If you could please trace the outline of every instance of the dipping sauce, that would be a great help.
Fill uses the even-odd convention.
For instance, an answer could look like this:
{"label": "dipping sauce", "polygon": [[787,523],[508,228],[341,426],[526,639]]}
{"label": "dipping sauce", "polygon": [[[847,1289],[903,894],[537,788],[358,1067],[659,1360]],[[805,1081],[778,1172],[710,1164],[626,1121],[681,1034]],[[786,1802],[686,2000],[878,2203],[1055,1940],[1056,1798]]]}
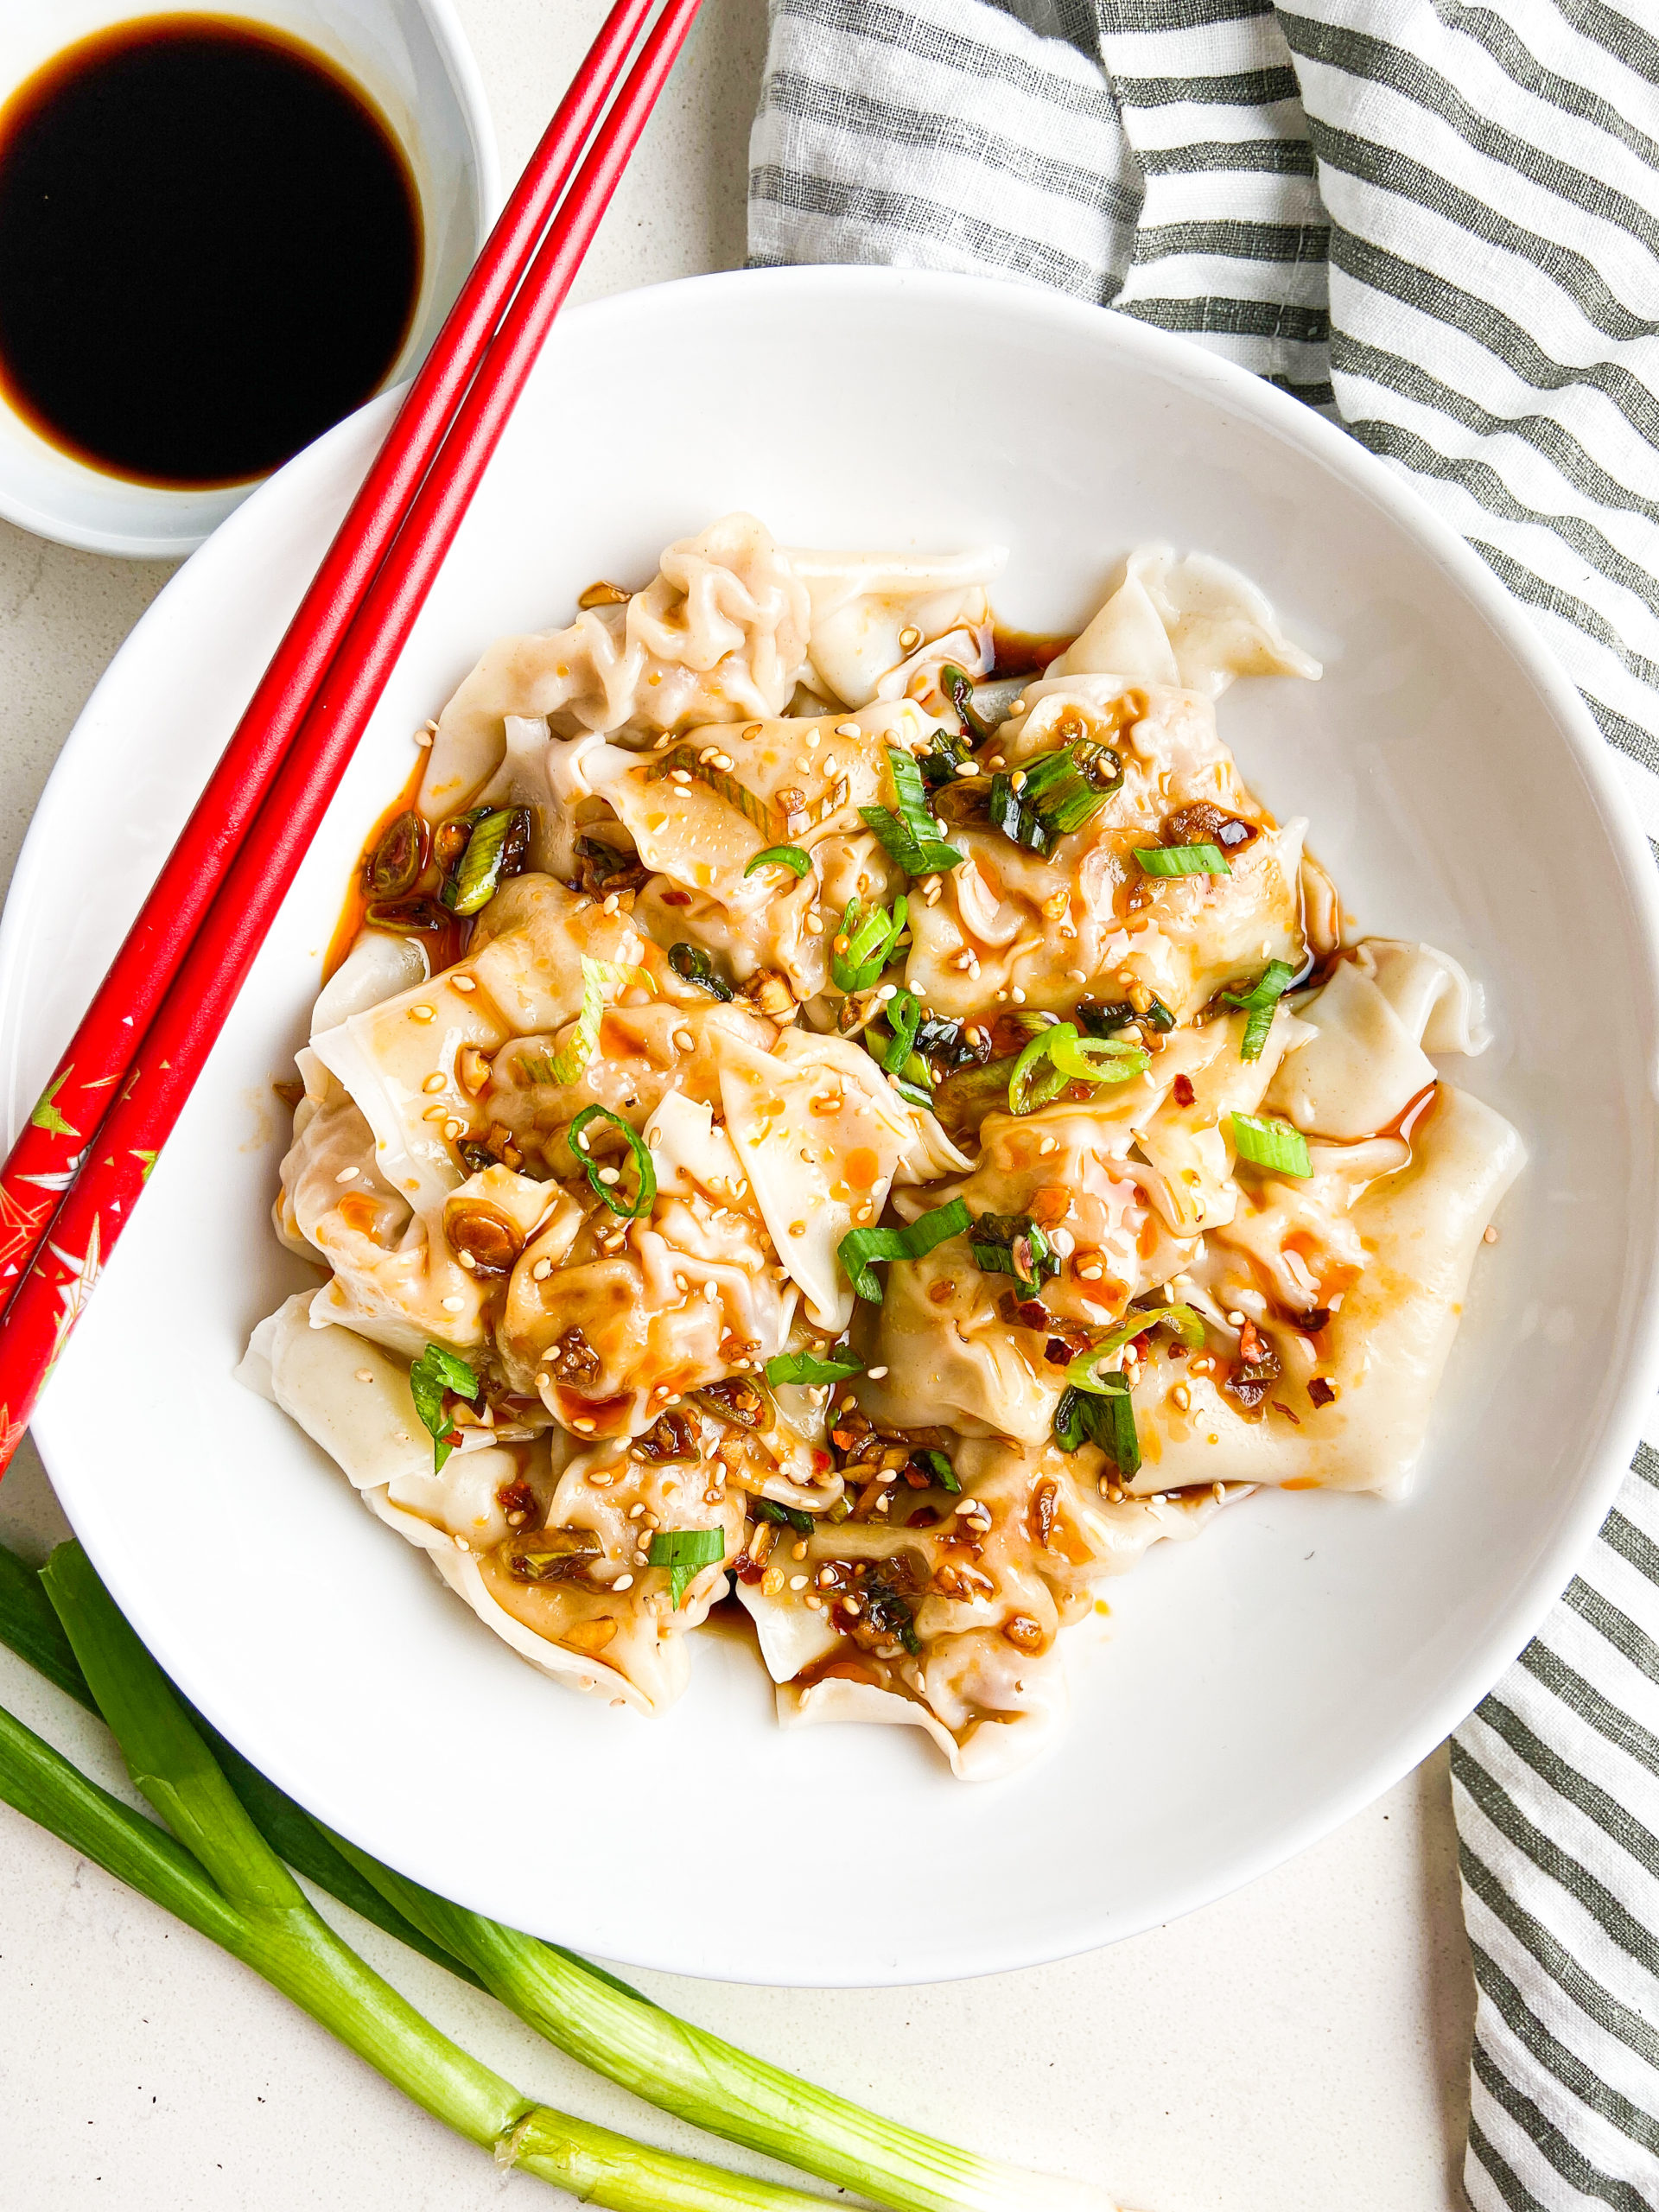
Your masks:
{"label": "dipping sauce", "polygon": [[103,472],[147,483],[190,489],[241,482],[265,474],[376,392],[401,353],[420,289],[423,250],[418,197],[401,147],[364,93],[316,51],[276,33],[214,16],[168,14],[132,20],[67,48],[18,89],[0,113],[0,385],[13,408],[52,444]]}

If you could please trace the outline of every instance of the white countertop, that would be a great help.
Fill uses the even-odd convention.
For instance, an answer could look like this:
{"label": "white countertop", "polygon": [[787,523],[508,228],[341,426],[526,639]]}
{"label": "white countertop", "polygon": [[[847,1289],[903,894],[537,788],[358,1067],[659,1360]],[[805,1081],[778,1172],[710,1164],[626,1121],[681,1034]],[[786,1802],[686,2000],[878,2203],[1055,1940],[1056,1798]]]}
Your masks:
{"label": "white countertop", "polygon": [[[1457,1891],[1455,1842],[1443,1753],[1325,1842],[1242,1892],[1182,1922],[1060,1966],[951,1986],[871,1993],[770,1990],[636,1976],[652,1994],[743,2045],[908,2120],[1008,2158],[1092,2177],[1146,2212],[1458,2212],[1473,1996]],[[527,2177],[503,2181],[480,2153],[422,2115],[251,1974],[4,1808],[0,1813],[0,2212],[435,2212],[555,2201]],[[764,51],[765,0],[709,0],[588,261],[577,298],[741,262],[746,139]],[[7,871],[58,749],[93,681],[170,570],[70,552],[0,524],[0,733],[7,768],[0,859]],[[526,2089],[626,2131],[737,2164],[741,2155],[663,2117],[567,2062],[486,1999],[353,1920],[347,1934],[448,2031]],[[494,107],[505,175],[516,174],[603,11],[600,0],[458,0]],[[118,1776],[98,1726],[0,1651],[0,1700],[114,1787]],[[0,1491],[0,1535],[38,1558],[67,1529],[27,1445]]]}

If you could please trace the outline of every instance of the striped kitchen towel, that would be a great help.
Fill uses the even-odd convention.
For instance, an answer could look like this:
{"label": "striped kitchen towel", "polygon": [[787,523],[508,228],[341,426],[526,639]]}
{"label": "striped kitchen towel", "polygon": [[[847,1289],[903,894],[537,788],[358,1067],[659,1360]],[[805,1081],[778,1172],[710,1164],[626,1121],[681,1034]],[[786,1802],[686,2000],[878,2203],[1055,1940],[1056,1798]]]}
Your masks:
{"label": "striped kitchen towel", "polygon": [[[1420,491],[1522,601],[1573,677],[1623,771],[1638,820],[1659,840],[1659,20],[1594,0],[1318,0],[1276,8],[1261,0],[772,0],[768,68],[751,145],[750,245],[753,262],[888,262],[1040,282],[1192,337],[1327,410]],[[1465,2186],[1478,2212],[1659,2212],[1659,1453],[1644,1446],[1592,1553],[1533,1643],[1453,1741],[1454,1799],[1478,1998]]]}

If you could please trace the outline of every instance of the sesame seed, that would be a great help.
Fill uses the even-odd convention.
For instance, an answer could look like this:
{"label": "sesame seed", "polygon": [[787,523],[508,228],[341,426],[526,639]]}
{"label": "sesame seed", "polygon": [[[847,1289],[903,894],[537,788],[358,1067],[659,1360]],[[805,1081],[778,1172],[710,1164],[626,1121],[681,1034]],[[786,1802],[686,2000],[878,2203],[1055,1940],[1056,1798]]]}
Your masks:
{"label": "sesame seed", "polygon": [[671,779],[683,786],[689,785],[692,779],[690,772],[681,769],[671,770]]}
{"label": "sesame seed", "polygon": [[1027,994],[1023,987],[1014,986],[1012,989],[1010,995],[1014,1003],[1019,1004],[1025,1004],[1027,998]]}
{"label": "sesame seed", "polygon": [[971,777],[979,772],[976,764],[970,760],[964,760],[956,764],[955,773],[960,777]]}
{"label": "sesame seed", "polygon": [[799,1221],[790,1224],[787,1233],[791,1237],[803,1237],[806,1232],[805,1223]]}
{"label": "sesame seed", "polygon": [[620,910],[620,895],[614,892],[608,894],[602,903],[601,912],[613,916]]}
{"label": "sesame seed", "polygon": [[1489,1224],[1483,1232],[1483,1242],[1488,1245],[1496,1244],[1499,1240],[1499,1233],[1495,1225]]}
{"label": "sesame seed", "polygon": [[886,1378],[891,1371],[887,1366],[874,1367],[868,1370],[869,1380],[875,1381]]}
{"label": "sesame seed", "polygon": [[1039,1147],[1039,1155],[1046,1156],[1052,1154],[1058,1147],[1058,1140],[1052,1135],[1043,1137]]}
{"label": "sesame seed", "polygon": [[1088,981],[1086,971],[1074,969],[1066,971],[1068,980],[1082,984]]}
{"label": "sesame seed", "polygon": [[470,1273],[476,1269],[477,1262],[474,1255],[471,1252],[462,1249],[456,1254],[458,1262],[461,1268]]}
{"label": "sesame seed", "polygon": [[359,1177],[359,1170],[356,1166],[350,1166],[340,1171],[334,1179],[337,1184],[342,1185],[348,1184]]}
{"label": "sesame seed", "polygon": [[791,1576],[788,1580],[788,1587],[793,1591],[804,1590],[807,1586],[809,1578],[804,1574]]}
{"label": "sesame seed", "polygon": [[625,1592],[633,1586],[634,1578],[632,1573],[626,1573],[613,1580],[612,1586],[613,1590],[618,1592]]}
{"label": "sesame seed", "polygon": [[449,1119],[449,1110],[446,1106],[437,1105],[425,1110],[422,1118],[427,1123],[439,1123]]}
{"label": "sesame seed", "polygon": [[1010,777],[1010,785],[1012,790],[1017,793],[1023,789],[1027,781],[1027,774],[1023,769],[1015,769]]}
{"label": "sesame seed", "polygon": [[1023,696],[1014,701],[1010,709],[1011,715],[1019,715],[1023,714],[1027,711],[1027,702]]}
{"label": "sesame seed", "polygon": [[862,735],[861,726],[855,721],[845,721],[835,726],[835,734],[847,739],[857,739]]}
{"label": "sesame seed", "polygon": [[922,641],[922,631],[912,626],[907,626],[899,632],[899,643],[901,648],[906,651],[913,651]]}
{"label": "sesame seed", "polygon": [[374,1379],[372,1370],[367,1368],[361,1368],[355,1371],[355,1379],[361,1382],[372,1382]]}
{"label": "sesame seed", "polygon": [[450,1295],[444,1298],[440,1301],[444,1311],[451,1313],[460,1313],[464,1311],[467,1302],[464,1297],[458,1295]]}
{"label": "sesame seed", "polygon": [[448,979],[453,988],[465,995],[473,993],[477,988],[475,979],[470,976],[457,974]]}
{"label": "sesame seed", "polygon": [[1242,1327],[1247,1316],[1241,1311],[1230,1310],[1226,1313],[1225,1318],[1229,1325],[1236,1328]]}
{"label": "sesame seed", "polygon": [[599,1181],[607,1185],[614,1185],[620,1181],[620,1171],[612,1167],[605,1167],[598,1171]]}
{"label": "sesame seed", "polygon": [[447,1080],[442,1072],[434,1072],[425,1078],[423,1084],[423,1090],[429,1095],[443,1090],[447,1086]]}
{"label": "sesame seed", "polygon": [[450,1141],[457,1141],[466,1135],[467,1125],[461,1121],[452,1119],[445,1123],[445,1135]]}
{"label": "sesame seed", "polygon": [[1179,1383],[1173,1388],[1171,1394],[1172,1399],[1178,1408],[1184,1412],[1190,1409],[1191,1402],[1191,1392],[1186,1383]]}
{"label": "sesame seed", "polygon": [[677,1051],[689,1052],[695,1050],[696,1041],[694,1034],[688,1029],[680,1029],[674,1033],[672,1041]]}
{"label": "sesame seed", "polygon": [[550,1384],[551,1378],[548,1372],[543,1371],[537,1373],[534,1378],[536,1387],[539,1390],[547,1388]]}
{"label": "sesame seed", "polygon": [[429,1005],[416,1005],[410,1009],[410,1018],[424,1023],[432,1021],[435,1017],[435,1009]]}
{"label": "sesame seed", "polygon": [[553,1271],[553,1263],[550,1259],[543,1257],[533,1263],[531,1270],[532,1278],[539,1282],[547,1280]]}
{"label": "sesame seed", "polygon": [[414,734],[414,741],[417,747],[424,749],[432,747],[434,741],[434,731],[429,728],[423,728]]}
{"label": "sesame seed", "polygon": [[471,1549],[470,1544],[465,1537],[455,1534],[454,1540],[456,1548],[464,1553],[469,1553]]}

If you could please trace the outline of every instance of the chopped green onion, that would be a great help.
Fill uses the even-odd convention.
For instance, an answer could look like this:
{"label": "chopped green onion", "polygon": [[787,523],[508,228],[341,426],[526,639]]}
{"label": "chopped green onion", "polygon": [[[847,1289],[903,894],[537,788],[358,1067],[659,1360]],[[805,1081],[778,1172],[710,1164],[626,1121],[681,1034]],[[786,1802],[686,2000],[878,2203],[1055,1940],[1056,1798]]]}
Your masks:
{"label": "chopped green onion", "polygon": [[1182,846],[1135,848],[1134,858],[1146,874],[1161,878],[1175,878],[1198,875],[1230,875],[1230,867],[1221,849],[1210,842]]}
{"label": "chopped green onion", "polygon": [[911,1055],[922,1017],[921,1001],[907,989],[899,989],[887,1003],[883,1012],[893,1039],[882,1058],[882,1065],[890,1075],[902,1073]]}
{"label": "chopped green onion", "polygon": [[455,1430],[443,1407],[446,1389],[469,1402],[476,1401],[482,1387],[480,1379],[468,1362],[441,1345],[429,1342],[410,1369],[410,1387],[418,1416],[433,1438],[435,1471],[441,1471],[453,1449],[450,1440]]}
{"label": "chopped green onion", "polygon": [[893,1088],[902,1100],[918,1109],[931,1112],[934,1102],[932,1091],[904,1076],[894,1076],[889,1078]]}
{"label": "chopped green onion", "polygon": [[990,823],[1021,848],[1046,855],[1058,838],[1084,826],[1122,785],[1123,773],[1119,756],[1103,745],[1083,741],[1040,756],[1014,770],[997,773],[991,780],[988,804]]}
{"label": "chopped green onion", "polygon": [[569,1042],[548,1062],[546,1056],[521,1057],[520,1065],[532,1079],[563,1084],[576,1083],[599,1048],[601,1026],[605,1007],[604,985],[654,987],[647,971],[639,967],[593,960],[584,955],[580,957],[584,995],[576,1027]]}
{"label": "chopped green onion", "polygon": [[770,836],[788,826],[772,805],[725,772],[717,769],[700,756],[696,748],[688,745],[677,745],[665,753],[653,758],[645,770],[645,779],[651,783],[682,772],[694,781],[699,781],[738,810],[763,836]]}
{"label": "chopped green onion", "polygon": [[836,1348],[841,1356],[826,1359],[807,1351],[780,1353],[767,1360],[765,1368],[766,1381],[771,1385],[791,1384],[817,1385],[836,1382],[863,1371],[863,1363],[846,1348]]}
{"label": "chopped green onion", "polygon": [[790,870],[798,878],[804,878],[811,872],[810,856],[798,846],[782,844],[769,847],[758,853],[745,868],[744,874],[746,879],[767,864],[779,864]]}
{"label": "chopped green onion", "polygon": [[856,895],[849,901],[836,939],[846,939],[844,951],[831,950],[831,977],[836,988],[850,995],[874,988],[892,957],[907,921],[907,899],[899,896],[891,912],[878,906],[864,915]]}
{"label": "chopped green onion", "polygon": [[815,1516],[762,1496],[752,1496],[753,1517],[780,1526],[787,1526],[801,1535],[811,1535],[817,1524]]}
{"label": "chopped green onion", "polygon": [[1307,1178],[1313,1173],[1306,1137],[1291,1125],[1275,1119],[1234,1112],[1230,1116],[1234,1145],[1239,1157],[1268,1170],[1296,1178]]}
{"label": "chopped green onion", "polygon": [[934,1448],[923,1448],[912,1452],[912,1462],[930,1476],[936,1485],[952,1494],[960,1494],[961,1485],[950,1460],[943,1451]]}
{"label": "chopped green onion", "polygon": [[1095,1443],[1113,1462],[1122,1480],[1131,1480],[1141,1462],[1133,1407],[1127,1381],[1119,1374],[1102,1377],[1099,1385],[1091,1391],[1068,1385],[1057,1405],[1053,1421],[1053,1440],[1066,1452],[1076,1452],[1085,1440]]}
{"label": "chopped green onion", "polygon": [[1071,1362],[1065,1373],[1071,1387],[1090,1392],[1113,1387],[1101,1363],[1119,1353],[1137,1337],[1160,1325],[1169,1325],[1188,1350],[1202,1350],[1206,1339],[1205,1320],[1197,1310],[1182,1303],[1151,1308],[1132,1309],[1105,1338]]}
{"label": "chopped green onion", "polygon": [[1041,1229],[1029,1215],[998,1215],[986,1212],[976,1217],[969,1231],[970,1249],[981,1271],[1009,1274],[1024,1288],[1033,1293],[1060,1273],[1061,1262]]}
{"label": "chopped green onion", "polygon": [[477,913],[495,894],[504,880],[522,871],[527,854],[532,817],[526,807],[491,810],[474,824],[467,842],[440,894],[445,907],[460,917]]}
{"label": "chopped green onion", "polygon": [[679,1611],[688,1583],[702,1567],[719,1562],[724,1556],[726,1540],[724,1529],[715,1529],[660,1530],[652,1535],[648,1555],[650,1566],[669,1569],[672,1611]]}
{"label": "chopped green onion", "polygon": [[717,974],[707,952],[686,942],[679,942],[671,947],[668,955],[669,964],[673,972],[683,981],[696,983],[718,1000],[729,1002],[734,996],[734,988]]}
{"label": "chopped green onion", "polygon": [[838,1249],[840,1262],[858,1297],[880,1304],[884,1294],[872,1262],[920,1258],[944,1242],[970,1229],[971,1217],[966,1203],[959,1198],[925,1213],[905,1228],[865,1227],[853,1229],[841,1241]]}
{"label": "chopped green onion", "polygon": [[1245,1062],[1258,1059],[1270,1033],[1277,1002],[1294,982],[1295,971],[1288,963],[1276,959],[1270,963],[1260,978],[1247,992],[1227,991],[1219,995],[1222,1003],[1249,1014],[1241,1043],[1240,1056]]}
{"label": "chopped green onion", "polygon": [[859,809],[861,820],[874,832],[892,858],[912,877],[950,871],[963,861],[963,854],[940,838],[931,809],[922,770],[912,754],[902,748],[888,747],[887,759],[898,801],[898,812],[878,805]]}
{"label": "chopped green onion", "polygon": [[[569,1140],[594,1192],[613,1211],[629,1220],[648,1216],[658,1191],[655,1170],[649,1149],[631,1125],[620,1116],[596,1103],[582,1109],[569,1125]],[[601,1172],[589,1156],[582,1133],[594,1120],[601,1120],[622,1133],[637,1172],[637,1189],[632,1205],[628,1204],[620,1182],[608,1184],[601,1179]]]}
{"label": "chopped green onion", "polygon": [[953,663],[941,664],[938,676],[940,688],[949,699],[961,722],[964,734],[969,736],[975,743],[983,743],[992,735],[991,727],[982,720],[973,704],[971,683],[965,671]]}
{"label": "chopped green onion", "polygon": [[1028,1042],[1016,1059],[1007,1086],[1008,1110],[1016,1115],[1028,1114],[1055,1098],[1071,1080],[1096,1085],[1121,1083],[1140,1074],[1150,1063],[1144,1047],[1119,1043],[1114,1039],[1082,1039],[1071,1023],[1058,1023],[1041,1031]]}

